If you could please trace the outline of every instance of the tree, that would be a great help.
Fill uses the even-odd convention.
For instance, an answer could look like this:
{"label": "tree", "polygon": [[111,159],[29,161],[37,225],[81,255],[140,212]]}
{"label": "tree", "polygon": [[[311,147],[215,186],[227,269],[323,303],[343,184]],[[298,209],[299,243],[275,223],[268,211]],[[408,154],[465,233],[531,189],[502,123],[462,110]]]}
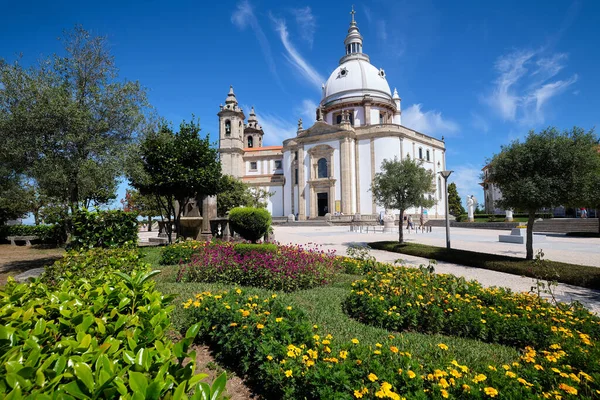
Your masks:
{"label": "tree", "polygon": [[421,166],[421,162],[412,161],[409,157],[401,161],[394,159],[393,161],[383,160],[381,168],[382,172],[376,174],[371,186],[371,190],[377,204],[388,209],[397,209],[400,213],[399,242],[404,243],[403,234],[402,223],[404,216],[404,211],[412,207],[430,207],[436,203],[428,194],[432,192],[434,183],[434,176],[432,171],[427,170]]}
{"label": "tree", "polygon": [[210,144],[208,134],[204,139],[199,136],[200,128],[193,118],[190,122],[182,122],[178,133],[174,132],[169,125],[163,121],[159,123],[157,129],[148,131],[140,144],[138,151],[138,157],[129,168],[129,178],[132,186],[139,190],[142,195],[153,195],[157,202],[161,211],[161,217],[168,219],[165,225],[169,243],[171,240],[172,224],[175,224],[177,235],[181,235],[180,224],[181,215],[191,199],[195,198],[200,200],[205,196],[212,196],[218,193],[221,180],[221,167],[218,157],[218,151]]}
{"label": "tree", "polygon": [[9,169],[0,166],[0,225],[4,225],[7,221],[25,217],[30,210],[30,205],[28,201],[28,190],[25,186],[25,179],[20,175],[15,173]]}
{"label": "tree", "polygon": [[462,202],[457,190],[456,184],[453,182],[448,185],[448,194],[449,210],[450,214],[456,217],[466,213],[466,212],[462,204]]}
{"label": "tree", "polygon": [[152,217],[159,216],[161,215],[161,210],[158,202],[154,195],[142,195],[138,190],[132,189],[127,189],[126,192],[125,198],[121,200],[124,212],[136,212],[139,216],[147,217],[148,221],[148,231],[152,231]]}
{"label": "tree", "polygon": [[105,37],[93,36],[79,25],[63,37],[66,55],[62,56],[56,55],[41,62],[38,66],[26,69],[17,62],[10,64],[0,59],[0,134],[6,151],[0,152],[0,158],[9,163],[15,171],[25,173],[27,177],[33,179],[43,194],[68,203],[72,213],[81,206],[106,203],[116,195],[117,179],[123,169],[124,152],[143,118],[143,110],[146,104],[146,94],[137,82],[129,82],[117,78],[117,72]]}
{"label": "tree", "polygon": [[229,175],[224,175],[221,180],[219,193],[217,197],[217,214],[220,216],[225,216],[227,212],[236,207],[253,207],[253,197],[250,191],[249,185]]}
{"label": "tree", "polygon": [[495,155],[490,162],[490,179],[502,193],[502,199],[497,203],[504,208],[521,209],[528,213],[526,259],[533,259],[533,228],[536,211],[541,208],[561,205],[570,206],[584,204],[588,194],[586,190],[596,171],[600,170],[600,159],[596,152],[598,140],[593,131],[586,132],[580,128],[576,127],[571,130],[560,133],[556,128],[549,128],[537,133],[530,131],[524,142],[516,140],[507,146],[503,146],[500,153]]}

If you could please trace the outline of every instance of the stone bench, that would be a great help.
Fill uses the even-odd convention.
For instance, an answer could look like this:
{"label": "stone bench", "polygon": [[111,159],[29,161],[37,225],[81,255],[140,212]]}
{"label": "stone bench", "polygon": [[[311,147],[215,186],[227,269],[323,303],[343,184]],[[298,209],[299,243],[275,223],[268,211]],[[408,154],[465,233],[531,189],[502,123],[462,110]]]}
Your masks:
{"label": "stone bench", "polygon": [[11,241],[11,245],[16,246],[16,241],[25,241],[25,245],[27,246],[31,246],[31,241],[39,239],[39,237],[35,236],[8,236],[7,239]]}
{"label": "stone bench", "polygon": [[[499,241],[502,242],[524,244],[526,239],[526,228],[513,228],[510,235],[499,235]],[[534,234],[533,237],[534,242],[538,242],[546,240],[546,235]]]}

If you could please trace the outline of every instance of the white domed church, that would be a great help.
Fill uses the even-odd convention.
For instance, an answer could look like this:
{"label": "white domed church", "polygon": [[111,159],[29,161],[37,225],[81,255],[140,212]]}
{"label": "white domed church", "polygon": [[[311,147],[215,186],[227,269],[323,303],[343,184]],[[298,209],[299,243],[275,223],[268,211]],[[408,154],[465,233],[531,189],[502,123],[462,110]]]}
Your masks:
{"label": "white domed church", "polygon": [[403,159],[407,157],[423,161],[423,167],[433,171],[436,177],[432,185],[434,189],[430,195],[436,199],[436,204],[428,210],[406,210],[411,214],[427,213],[429,218],[444,217],[445,201],[443,181],[436,172],[446,169],[444,142],[402,125],[401,100],[396,90],[392,93],[384,70],[375,67],[363,50],[363,40],[353,14],[344,45],[345,54],[322,88],[322,97],[311,126],[304,128],[302,119],[298,121],[297,136],[284,141],[282,146],[263,146],[263,131],[252,108],[247,123],[232,88],[218,114],[220,122],[219,148],[223,172],[243,180],[252,186],[264,188],[273,194],[268,203],[268,209],[274,217],[292,214],[301,220],[321,217],[328,213],[335,214],[371,216],[379,215],[381,211],[396,213],[375,204],[370,186],[384,159]]}

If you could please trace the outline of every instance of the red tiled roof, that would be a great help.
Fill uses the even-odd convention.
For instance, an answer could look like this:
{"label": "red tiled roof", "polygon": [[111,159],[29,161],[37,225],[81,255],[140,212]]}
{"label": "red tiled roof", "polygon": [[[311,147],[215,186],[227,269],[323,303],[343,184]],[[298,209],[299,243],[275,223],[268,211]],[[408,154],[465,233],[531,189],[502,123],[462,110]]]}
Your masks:
{"label": "red tiled roof", "polygon": [[282,150],[283,146],[265,146],[267,147],[248,148],[244,148],[244,151],[249,152],[263,151],[272,150]]}

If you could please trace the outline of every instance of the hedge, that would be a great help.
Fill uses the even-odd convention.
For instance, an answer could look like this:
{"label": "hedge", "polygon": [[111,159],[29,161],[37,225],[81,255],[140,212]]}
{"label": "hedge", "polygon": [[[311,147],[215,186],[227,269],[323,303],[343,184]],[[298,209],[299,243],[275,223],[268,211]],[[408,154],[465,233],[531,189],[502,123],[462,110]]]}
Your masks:
{"label": "hedge", "polygon": [[0,239],[6,239],[10,236],[37,236],[42,243],[53,244],[58,244],[61,240],[61,229],[59,225],[4,225],[0,227]]}
{"label": "hedge", "polygon": [[73,224],[71,241],[70,245],[75,249],[101,247],[107,248],[112,247],[133,246],[137,245],[138,235],[138,229],[137,214],[120,210],[98,211],[92,212],[85,210],[79,210],[73,215],[72,224]]}
{"label": "hedge", "polygon": [[229,214],[229,219],[232,229],[245,239],[255,243],[267,234],[271,225],[272,219],[270,214],[266,209],[247,207],[238,207],[231,210]]}
{"label": "hedge", "polygon": [[431,259],[450,262],[462,265],[497,271],[534,278],[544,279],[595,289],[600,289],[600,268],[588,266],[545,260],[540,263],[533,260],[527,260],[520,258],[456,249],[451,249],[414,243],[400,243],[396,241],[369,242],[370,247],[374,249],[383,250]]}

